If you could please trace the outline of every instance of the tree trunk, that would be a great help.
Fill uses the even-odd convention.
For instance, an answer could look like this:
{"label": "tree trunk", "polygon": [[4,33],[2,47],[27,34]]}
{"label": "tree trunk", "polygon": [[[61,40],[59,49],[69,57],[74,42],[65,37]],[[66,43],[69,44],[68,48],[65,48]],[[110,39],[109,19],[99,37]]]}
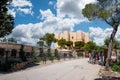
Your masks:
{"label": "tree trunk", "polygon": [[118,62],[117,57],[117,50],[115,48],[115,54],[116,58],[115,61]]}
{"label": "tree trunk", "polygon": [[113,25],[113,30],[111,35],[110,38],[108,49],[107,59],[106,60],[106,64],[105,64],[107,68],[108,66],[109,68],[111,59],[112,51],[113,41],[118,28],[118,24],[115,23],[114,27]]}

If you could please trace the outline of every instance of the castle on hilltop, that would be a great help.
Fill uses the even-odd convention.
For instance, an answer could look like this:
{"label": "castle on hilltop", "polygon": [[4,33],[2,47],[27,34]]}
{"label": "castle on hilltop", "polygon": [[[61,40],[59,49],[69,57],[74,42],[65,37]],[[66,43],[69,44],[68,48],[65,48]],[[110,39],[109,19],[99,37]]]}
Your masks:
{"label": "castle on hilltop", "polygon": [[[55,38],[59,40],[63,38],[64,39],[67,41],[72,41],[73,43],[77,41],[84,41],[85,43],[89,42],[89,34],[79,30],[75,32],[64,31],[63,33],[55,34]],[[57,48],[58,46],[56,43],[55,47]],[[74,44],[73,45],[74,47]]]}

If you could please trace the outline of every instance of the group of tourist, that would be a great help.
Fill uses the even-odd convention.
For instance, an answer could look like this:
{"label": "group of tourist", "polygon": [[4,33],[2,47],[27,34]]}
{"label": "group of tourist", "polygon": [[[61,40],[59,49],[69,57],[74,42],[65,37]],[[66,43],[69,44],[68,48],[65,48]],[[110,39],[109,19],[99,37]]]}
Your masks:
{"label": "group of tourist", "polygon": [[98,63],[102,63],[103,61],[103,56],[104,58],[103,53],[103,51],[101,51],[98,53],[93,50],[92,52],[89,52],[89,61],[87,62],[94,64]]}

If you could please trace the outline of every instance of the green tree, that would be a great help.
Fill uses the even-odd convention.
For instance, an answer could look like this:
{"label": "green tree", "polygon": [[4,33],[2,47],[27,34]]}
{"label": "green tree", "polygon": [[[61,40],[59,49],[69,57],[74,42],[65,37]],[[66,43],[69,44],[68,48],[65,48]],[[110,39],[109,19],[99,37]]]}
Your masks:
{"label": "green tree", "polygon": [[40,58],[43,62],[44,64],[44,60],[46,64],[46,56],[43,49],[44,43],[44,41],[42,40],[40,40],[36,43],[39,44],[40,48],[39,49],[40,52],[39,55]]}
{"label": "green tree", "polygon": [[44,63],[45,62],[46,64],[47,58],[47,57],[45,53],[44,52],[43,48],[38,49],[40,50],[40,55],[39,55],[41,59],[43,62]]}
{"label": "green tree", "polygon": [[40,47],[43,47],[44,45],[44,41],[42,40],[38,41],[37,44],[39,44]]}
{"label": "green tree", "polygon": [[95,52],[98,53],[103,50],[103,46],[100,46],[96,45]]}
{"label": "green tree", "polygon": [[7,13],[9,4],[10,4],[12,0],[0,0],[0,37],[3,37],[11,33],[13,28],[14,28],[14,20],[13,16],[12,16]]}
{"label": "green tree", "polygon": [[3,38],[3,42],[8,42],[6,41],[11,42],[17,43],[17,40],[14,38],[7,38],[9,39]]}
{"label": "green tree", "polygon": [[96,44],[92,41],[88,41],[90,42],[86,43],[85,48],[87,51],[91,52],[91,51],[96,49]]}
{"label": "green tree", "polygon": [[24,44],[23,46],[22,44],[19,52],[19,56],[22,61],[27,61],[25,54],[24,48]]}
{"label": "green tree", "polygon": [[48,59],[52,61],[52,63],[54,59],[51,52],[51,49],[48,49]]}
{"label": "green tree", "polygon": [[75,44],[75,48],[78,49],[82,49],[80,48],[84,47],[85,43],[82,41],[76,41]]}
{"label": "green tree", "polygon": [[66,42],[66,40],[62,38],[63,39],[58,40],[57,42],[60,47],[61,48],[65,48]]}
{"label": "green tree", "polygon": [[43,54],[43,57],[42,58],[44,64],[44,61],[46,65],[47,57],[47,56],[44,52]]}
{"label": "green tree", "polygon": [[111,35],[110,38],[108,49],[108,55],[106,61],[106,67],[109,67],[110,65],[111,56],[112,52],[112,47],[114,38],[116,33],[118,29],[118,27],[120,23],[120,6],[119,8],[120,4],[120,1],[118,0],[97,0],[97,2],[93,4],[87,4],[83,10],[82,11],[83,15],[89,19],[90,20],[100,19],[105,21],[105,22],[111,26],[112,26],[113,30]]}
{"label": "green tree", "polygon": [[[113,42],[112,48],[116,49],[120,47],[120,42],[116,39],[114,37]],[[108,47],[110,39],[110,38],[107,37],[104,41],[104,45],[107,47]]]}
{"label": "green tree", "polygon": [[[10,15],[7,13],[8,9],[9,6],[12,0],[0,0],[0,37],[3,37],[10,34],[11,33],[13,28],[14,28],[14,19],[12,15]],[[8,51],[6,51],[6,61],[5,61],[7,64],[8,60]],[[6,48],[6,50],[7,50],[7,49]]]}
{"label": "green tree", "polygon": [[39,48],[40,54],[39,52],[39,57],[43,57],[44,52],[43,49],[44,48]]}
{"label": "green tree", "polygon": [[37,56],[33,47],[32,48],[31,53],[33,62],[38,62],[39,61]]}
{"label": "green tree", "polygon": [[66,41],[66,46],[70,49],[72,49],[73,45],[73,42],[71,41]]}
{"label": "green tree", "polygon": [[[120,40],[119,42],[116,38],[115,40],[114,38],[112,48],[116,50],[115,51],[116,59],[117,62],[117,50],[116,49],[119,49],[120,47]],[[110,40],[110,39],[108,37],[104,40],[104,44],[107,48]]]}
{"label": "green tree", "polygon": [[40,40],[44,40],[49,48],[50,48],[50,47],[52,43],[52,42],[56,42],[56,39],[54,34],[47,33],[41,38],[40,39]]}
{"label": "green tree", "polygon": [[8,38],[8,42],[12,42],[16,43],[18,42],[14,39],[16,38]]}
{"label": "green tree", "polygon": [[57,49],[56,48],[54,53],[57,60],[60,60],[60,56]]}
{"label": "green tree", "polygon": [[44,41],[42,40],[40,40],[36,43],[39,44],[39,45],[42,49],[44,45]]}
{"label": "green tree", "polygon": [[83,52],[77,52],[78,59],[79,57],[83,57]]}
{"label": "green tree", "polygon": [[119,41],[116,39],[115,38],[113,46],[115,50],[116,49],[120,49],[120,41]]}
{"label": "green tree", "polygon": [[109,40],[110,40],[108,36],[104,41],[104,45],[105,45],[107,49],[109,45]]}

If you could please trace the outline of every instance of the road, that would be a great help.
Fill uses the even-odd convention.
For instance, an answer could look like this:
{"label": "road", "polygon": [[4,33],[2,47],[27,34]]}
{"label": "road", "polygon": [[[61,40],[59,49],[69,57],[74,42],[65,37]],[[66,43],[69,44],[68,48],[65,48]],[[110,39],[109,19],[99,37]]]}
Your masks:
{"label": "road", "polygon": [[93,80],[97,78],[98,78],[98,72],[100,68],[100,66],[95,64],[90,64],[86,61],[89,59],[85,58],[81,58],[83,59],[77,59],[68,61],[60,62],[53,64],[42,67],[40,67],[33,69],[25,70],[21,71],[8,74],[7,74],[0,76],[0,80]]}

